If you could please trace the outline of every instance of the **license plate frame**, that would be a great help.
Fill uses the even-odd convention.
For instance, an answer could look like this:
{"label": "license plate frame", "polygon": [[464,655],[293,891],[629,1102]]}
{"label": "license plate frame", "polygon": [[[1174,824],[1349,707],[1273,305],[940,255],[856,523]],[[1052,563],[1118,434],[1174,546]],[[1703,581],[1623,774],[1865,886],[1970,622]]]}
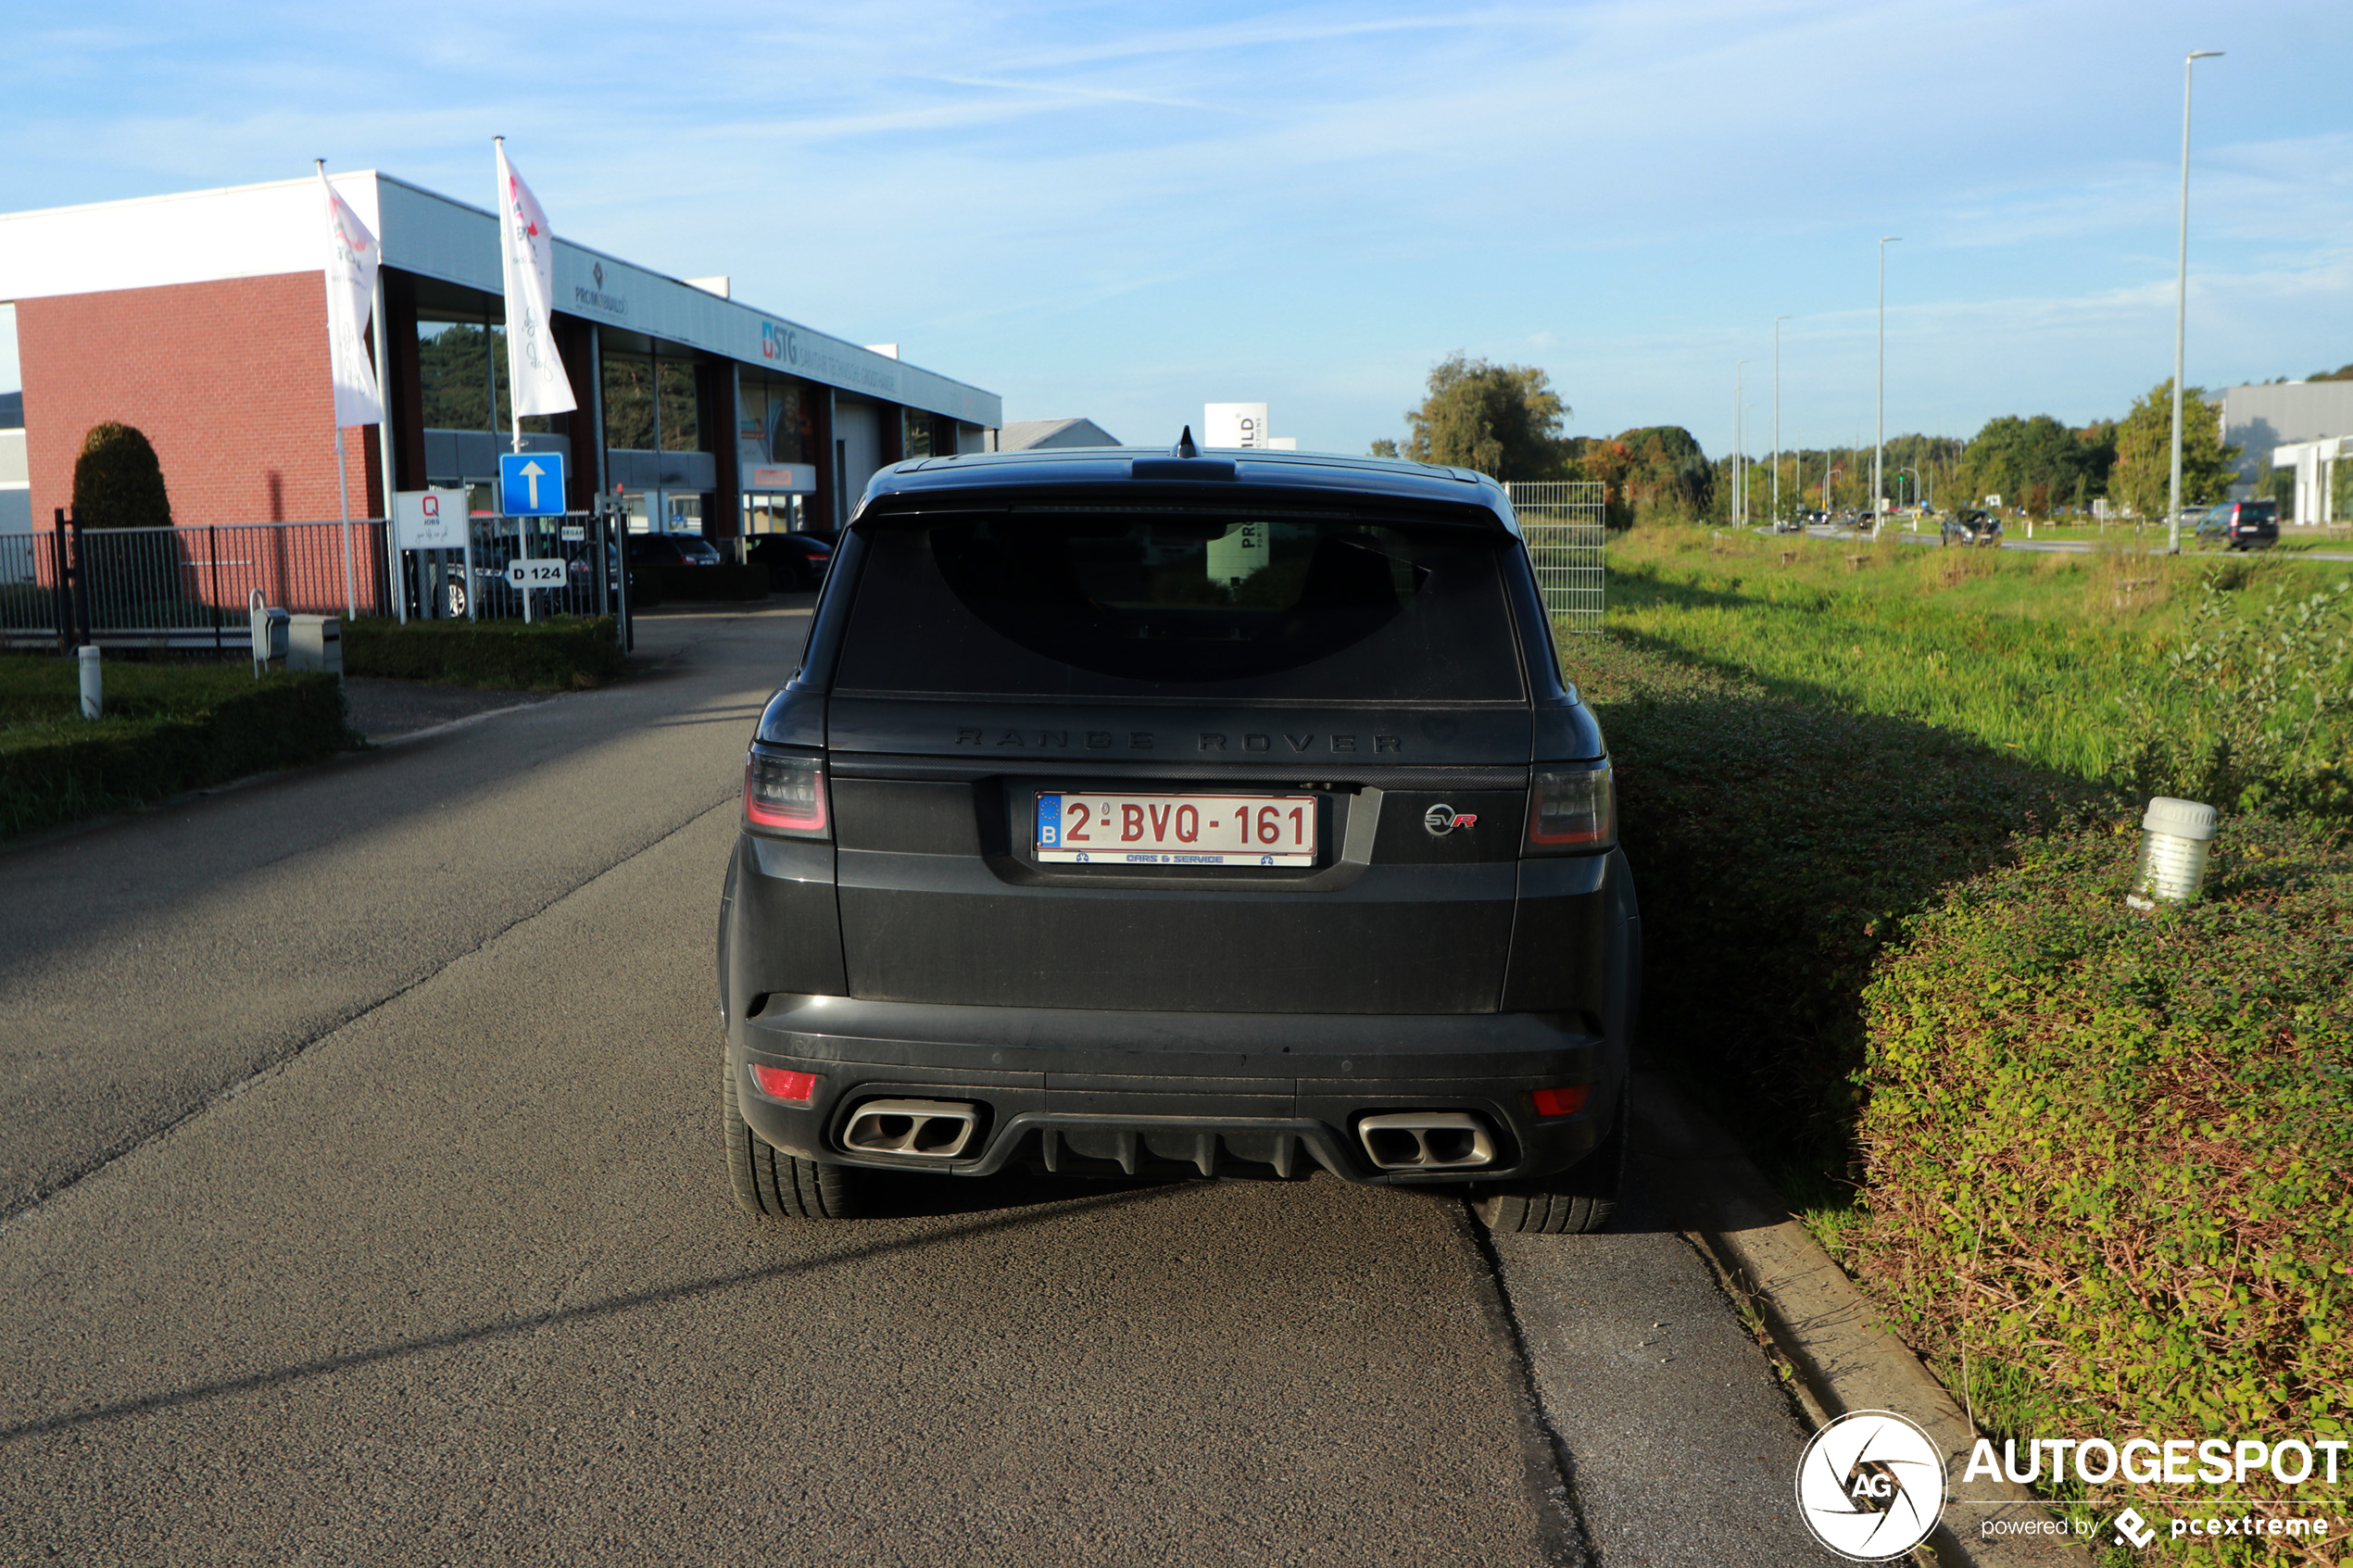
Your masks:
{"label": "license plate frame", "polygon": [[[1319,863],[1324,801],[1319,795],[1303,791],[1078,789],[1038,789],[1031,811],[1030,854],[1040,864],[1061,868],[1138,868],[1290,870],[1312,869]],[[1247,847],[1239,839],[1244,832],[1253,835]],[[1256,837],[1271,830],[1273,839]]]}

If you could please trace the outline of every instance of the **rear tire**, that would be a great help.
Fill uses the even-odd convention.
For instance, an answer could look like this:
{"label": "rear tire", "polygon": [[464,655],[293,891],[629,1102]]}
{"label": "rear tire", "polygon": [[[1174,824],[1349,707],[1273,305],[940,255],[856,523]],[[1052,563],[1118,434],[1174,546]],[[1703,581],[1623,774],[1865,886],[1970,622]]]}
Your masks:
{"label": "rear tire", "polygon": [[847,1218],[855,1213],[853,1174],[848,1168],[800,1159],[774,1148],[750,1128],[739,1111],[734,1073],[730,1065],[723,1074],[723,1108],[729,1174],[736,1203],[747,1212],[767,1219],[830,1220]]}
{"label": "rear tire", "polygon": [[1612,1131],[1588,1157],[1567,1170],[1550,1176],[1491,1187],[1472,1202],[1478,1218],[1491,1232],[1501,1234],[1592,1234],[1606,1229],[1618,1202],[1626,1155],[1628,1120],[1623,1092]]}

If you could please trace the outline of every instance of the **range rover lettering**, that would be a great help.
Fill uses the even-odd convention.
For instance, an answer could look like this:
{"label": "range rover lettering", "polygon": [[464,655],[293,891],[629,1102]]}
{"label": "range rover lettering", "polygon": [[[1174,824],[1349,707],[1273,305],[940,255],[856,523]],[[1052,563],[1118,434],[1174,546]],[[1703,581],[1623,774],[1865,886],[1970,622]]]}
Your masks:
{"label": "range rover lettering", "polygon": [[1318,1173],[1357,1183],[1461,1192],[1492,1228],[1558,1233],[1604,1224],[1618,1186],[1641,944],[1633,880],[1617,842],[1612,770],[1599,726],[1561,670],[1529,557],[1504,489],[1467,470],[1305,455],[1201,453],[1188,434],[1175,446],[927,458],[878,473],[838,541],[799,671],[767,704],[746,759],[740,833],[726,872],[719,934],[727,1165],[736,1200],[755,1214],[805,1220],[853,1215],[870,1172],[1295,1180]]}

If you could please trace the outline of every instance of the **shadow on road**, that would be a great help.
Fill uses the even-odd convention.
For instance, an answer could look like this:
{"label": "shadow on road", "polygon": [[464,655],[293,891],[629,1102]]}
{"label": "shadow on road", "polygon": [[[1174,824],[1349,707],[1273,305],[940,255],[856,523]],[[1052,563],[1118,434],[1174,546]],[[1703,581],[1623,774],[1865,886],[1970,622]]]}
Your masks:
{"label": "shadow on road", "polygon": [[[644,1309],[691,1301],[742,1288],[856,1266],[889,1255],[1046,1223],[1081,1210],[1120,1208],[1146,1202],[1172,1189],[1164,1185],[1087,1196],[1062,1191],[1053,1198],[1034,1198],[1034,1207],[970,1223],[846,1246],[759,1268],[660,1288],[613,1296],[575,1306],[390,1341],[384,1345],[259,1373],[145,1395],[0,1427],[0,1445],[107,1421],[282,1386],[433,1350],[517,1337],[547,1329],[601,1320]],[[781,1246],[852,1241],[858,1233],[854,1223],[776,1227],[767,1233]]]}

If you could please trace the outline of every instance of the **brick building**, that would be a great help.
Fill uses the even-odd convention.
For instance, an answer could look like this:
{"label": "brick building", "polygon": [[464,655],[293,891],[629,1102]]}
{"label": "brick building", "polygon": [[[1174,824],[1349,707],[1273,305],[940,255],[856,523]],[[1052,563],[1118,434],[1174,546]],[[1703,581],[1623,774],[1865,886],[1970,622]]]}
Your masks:
{"label": "brick building", "polygon": [[[340,515],[323,282],[324,222],[314,176],[280,182],[0,216],[0,531],[43,525],[69,502],[73,460],[90,426],[115,419],[144,430],[157,449],[177,522],[323,520]],[[523,420],[525,447],[567,454],[571,508],[585,510],[598,492],[621,495],[634,529],[696,531],[712,538],[838,521],[875,470],[910,456],[983,449],[1002,420],[998,395],[898,360],[895,347],[862,348],[729,298],[725,279],[677,280],[557,238],[555,335],[580,407],[571,415]],[[371,333],[388,423],[341,432],[353,516],[384,516],[386,491],[468,484],[477,511],[491,510],[497,452],[510,448],[500,266],[494,214],[371,170],[331,179],[381,240],[384,263]]]}

